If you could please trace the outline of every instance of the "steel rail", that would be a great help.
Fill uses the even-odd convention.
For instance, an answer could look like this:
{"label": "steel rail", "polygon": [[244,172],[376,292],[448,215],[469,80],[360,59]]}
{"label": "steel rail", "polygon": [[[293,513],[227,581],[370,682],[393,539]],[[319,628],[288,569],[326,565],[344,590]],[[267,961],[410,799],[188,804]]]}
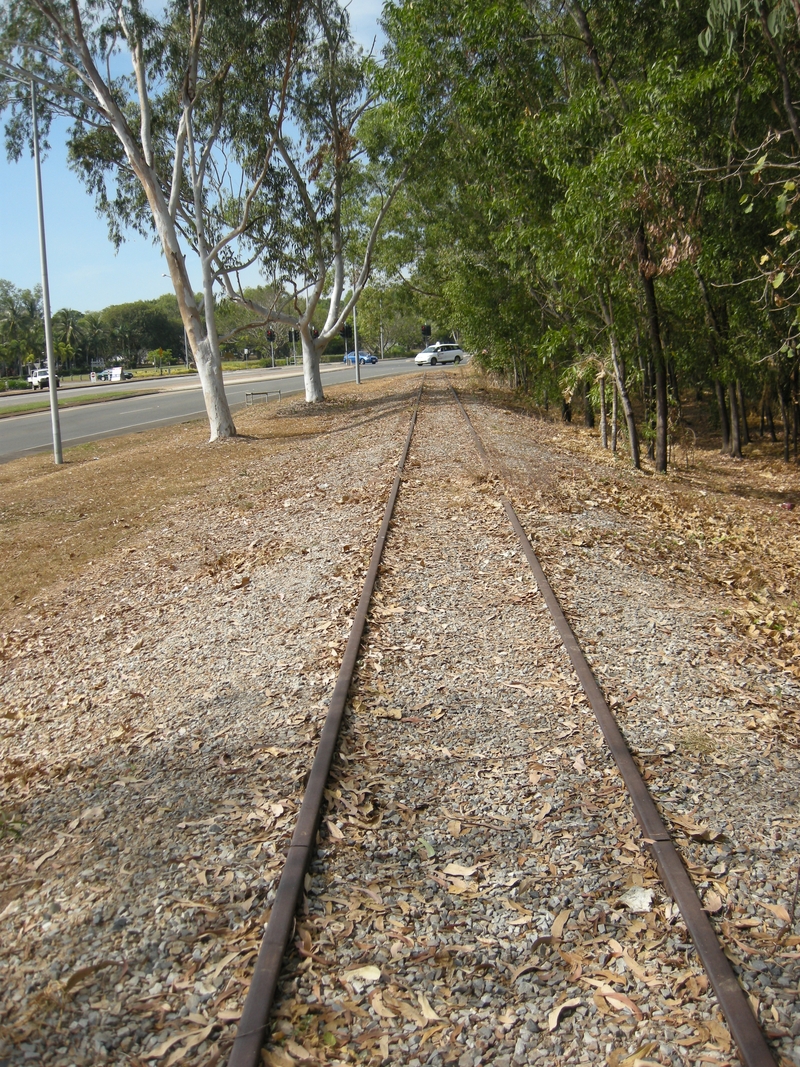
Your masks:
{"label": "steel rail", "polygon": [[[532,547],[525,531],[510,501],[501,491],[500,500],[534,576],[629,794],[646,843],[655,859],[663,883],[678,906],[718,1000],[745,1067],[776,1067],[776,1063],[744,991],[738,981],[703,908],[697,892],[641,775],[615,717],[608,706],[603,693]],[[499,476],[457,392],[451,385],[478,452],[491,472]]]}
{"label": "steel rail", "polygon": [[271,912],[262,941],[229,1060],[229,1067],[258,1067],[261,1063],[261,1050],[267,1035],[268,1022],[286,950],[293,932],[296,912],[304,889],[305,876],[313,854],[325,791],[364,630],[369,606],[414,430],[424,382],[423,378],[416,399],[407,436],[367,572],[311,770]]}

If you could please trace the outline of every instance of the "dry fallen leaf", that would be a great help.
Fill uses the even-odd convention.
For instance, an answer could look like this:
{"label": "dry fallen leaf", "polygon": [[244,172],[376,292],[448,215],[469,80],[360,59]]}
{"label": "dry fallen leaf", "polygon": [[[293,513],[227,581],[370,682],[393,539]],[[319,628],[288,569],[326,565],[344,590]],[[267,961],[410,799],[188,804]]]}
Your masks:
{"label": "dry fallen leaf", "polygon": [[551,1032],[557,1028],[561,1013],[566,1010],[579,1006],[582,1002],[580,997],[575,997],[567,1000],[558,1005],[549,1012],[548,1017],[548,1030]]}
{"label": "dry fallen leaf", "polygon": [[771,912],[776,918],[785,923],[790,923],[790,916],[788,910],[783,906],[763,902],[759,902],[760,906]]}
{"label": "dry fallen leaf", "polygon": [[301,1062],[310,1060],[315,1058],[314,1055],[293,1039],[288,1038],[285,1043],[285,1047],[287,1052]]}
{"label": "dry fallen leaf", "polygon": [[[542,965],[542,959],[538,956],[534,956],[513,971],[511,980],[514,982],[524,974]],[[544,945],[548,945],[552,943],[554,939],[549,935],[536,937],[531,947],[535,950]]]}
{"label": "dry fallen leaf", "polygon": [[277,1050],[262,1051],[262,1058],[264,1059],[265,1067],[294,1067],[297,1061],[284,1050]]}
{"label": "dry fallen leaf", "polygon": [[704,1020],[704,1024],[708,1030],[713,1041],[726,1053],[730,1050],[732,1044],[730,1034],[726,1026],[721,1020],[714,1019]]}
{"label": "dry fallen leaf", "polygon": [[348,971],[345,971],[343,976],[345,980],[352,982],[353,981],[365,983],[371,983],[380,980],[381,974],[380,968],[373,965],[368,965]]}
{"label": "dry fallen leaf", "polygon": [[550,933],[551,937],[556,939],[560,939],[562,935],[564,927],[571,914],[571,909],[564,909],[559,914],[552,925]]}
{"label": "dry fallen leaf", "polygon": [[418,997],[424,1018],[429,1021],[441,1021],[440,1018],[430,1004],[426,996],[422,993],[418,992]]}
{"label": "dry fallen leaf", "polygon": [[375,1012],[382,1018],[391,1019],[396,1018],[396,1014],[384,1004],[382,997],[382,993],[379,989],[370,999],[371,1004]]}
{"label": "dry fallen leaf", "polygon": [[689,817],[673,813],[669,813],[670,821],[690,837],[710,842],[718,839],[721,835],[721,831],[711,831],[708,825],[699,824]]}
{"label": "dry fallen leaf", "polygon": [[65,839],[63,837],[56,846],[38,858],[32,865],[33,871],[38,871],[41,866],[49,859],[55,855],[65,843]]}
{"label": "dry fallen leaf", "polygon": [[182,1033],[178,1033],[171,1036],[157,1046],[149,1052],[145,1054],[144,1059],[160,1059],[176,1044],[183,1040],[186,1035]]}
{"label": "dry fallen leaf", "polygon": [[402,710],[399,708],[387,708],[378,706],[371,709],[372,714],[377,718],[385,719],[398,720],[402,720]]}
{"label": "dry fallen leaf", "polygon": [[723,906],[723,901],[720,895],[712,890],[706,892],[703,902],[703,909],[712,914],[718,912]]}
{"label": "dry fallen leaf", "polygon": [[627,1054],[625,1049],[614,1050],[609,1057],[608,1063],[610,1067],[634,1067],[658,1048],[658,1042],[654,1041],[648,1041],[639,1046],[633,1053]]}
{"label": "dry fallen leaf", "polygon": [[405,1001],[398,998],[393,998],[388,1001],[388,1006],[393,1008],[409,1021],[424,1027],[426,1023],[425,1017],[418,1012],[412,1005]]}
{"label": "dry fallen leaf", "polygon": [[476,866],[466,867],[456,863],[449,863],[444,869],[443,873],[446,875],[450,875],[465,878],[471,877],[479,867]]}
{"label": "dry fallen leaf", "polygon": [[96,964],[80,968],[71,975],[64,984],[64,991],[68,992],[82,980],[109,966],[120,966],[112,960],[103,960]]}
{"label": "dry fallen leaf", "polygon": [[184,1035],[185,1041],[183,1045],[180,1049],[174,1050],[167,1062],[166,1067],[170,1067],[184,1059],[191,1049],[196,1047],[204,1041],[211,1033],[214,1028],[212,1024],[199,1031],[194,1031],[187,1035]]}
{"label": "dry fallen leaf", "polygon": [[469,891],[471,887],[469,884],[460,879],[451,877],[448,890],[451,894],[458,895]]}
{"label": "dry fallen leaf", "polygon": [[624,994],[610,989],[603,989],[602,994],[611,1004],[617,1004],[632,1014],[639,1019],[643,1018],[643,1014],[636,1004],[628,997]]}

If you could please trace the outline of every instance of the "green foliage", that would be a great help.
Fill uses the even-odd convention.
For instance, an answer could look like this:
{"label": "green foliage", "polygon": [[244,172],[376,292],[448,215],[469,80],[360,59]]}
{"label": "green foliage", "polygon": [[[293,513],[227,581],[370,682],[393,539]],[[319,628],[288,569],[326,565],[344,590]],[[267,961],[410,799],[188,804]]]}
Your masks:
{"label": "green foliage", "polygon": [[39,286],[32,290],[21,290],[0,278],[0,374],[21,374],[24,366],[44,356],[44,328],[41,303],[41,290]]}
{"label": "green foliage", "polygon": [[[542,399],[589,385],[604,367],[611,374],[611,346],[617,343],[624,385],[638,401],[640,421],[650,428],[659,363],[682,388],[739,380],[751,398],[759,395],[794,321],[795,177],[770,196],[763,189],[772,156],[759,150],[748,167],[746,145],[759,144],[773,127],[775,98],[786,100],[772,53],[752,34],[745,46],[714,53],[697,42],[708,15],[699,1],[668,8],[655,0],[616,0],[587,10],[574,0],[562,7],[510,0],[487,6],[478,0],[391,0],[383,17],[390,42],[382,82],[394,115],[413,139],[435,131],[426,171],[416,175],[403,196],[404,217],[394,220],[392,275],[426,298],[426,316],[453,331],[491,368]],[[798,29],[781,14],[766,28],[784,42]],[[754,261],[775,236],[776,213],[783,245],[754,271]],[[647,292],[656,294],[652,311],[645,300]],[[662,417],[679,417],[674,405]]]}

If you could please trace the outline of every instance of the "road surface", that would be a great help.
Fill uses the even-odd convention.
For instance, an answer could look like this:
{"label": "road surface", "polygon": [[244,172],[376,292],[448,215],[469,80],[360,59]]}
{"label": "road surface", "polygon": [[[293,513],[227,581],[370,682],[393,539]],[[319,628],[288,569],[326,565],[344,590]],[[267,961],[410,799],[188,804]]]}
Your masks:
{"label": "road surface", "polygon": [[[99,390],[108,391],[109,401],[115,393],[143,392],[141,396],[126,396],[112,402],[60,408],[62,444],[66,448],[93,440],[207,417],[198,378],[194,375],[170,381],[166,378],[101,385],[72,386],[69,390],[70,399],[86,394],[96,396]],[[52,437],[49,407],[44,411],[0,418],[0,462],[51,449]],[[224,375],[229,403],[234,410],[244,405],[246,392],[280,391],[283,398],[303,392],[302,368],[286,368],[231,372]],[[359,368],[363,379],[403,374],[419,370],[412,360],[386,360]],[[354,380],[355,368],[338,364],[322,364],[323,384],[327,386]],[[20,396],[0,399],[0,415],[3,408],[20,402]]]}

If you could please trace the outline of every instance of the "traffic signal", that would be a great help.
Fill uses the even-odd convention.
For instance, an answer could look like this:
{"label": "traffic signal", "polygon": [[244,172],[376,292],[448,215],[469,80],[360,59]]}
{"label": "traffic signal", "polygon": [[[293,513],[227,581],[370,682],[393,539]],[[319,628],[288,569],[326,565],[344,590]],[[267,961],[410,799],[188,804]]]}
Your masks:
{"label": "traffic signal", "polygon": [[340,333],[343,337],[348,338],[353,337],[353,327],[349,322],[345,322],[341,328]]}
{"label": "traffic signal", "polygon": [[431,337],[431,326],[428,324],[422,324],[422,337]]}
{"label": "traffic signal", "polygon": [[320,336],[320,332],[318,328],[314,327],[312,327],[311,331],[312,337],[316,339]]}
{"label": "traffic signal", "polygon": [[266,336],[267,340],[271,343],[276,340],[276,335],[273,329],[268,329],[266,332]]}

